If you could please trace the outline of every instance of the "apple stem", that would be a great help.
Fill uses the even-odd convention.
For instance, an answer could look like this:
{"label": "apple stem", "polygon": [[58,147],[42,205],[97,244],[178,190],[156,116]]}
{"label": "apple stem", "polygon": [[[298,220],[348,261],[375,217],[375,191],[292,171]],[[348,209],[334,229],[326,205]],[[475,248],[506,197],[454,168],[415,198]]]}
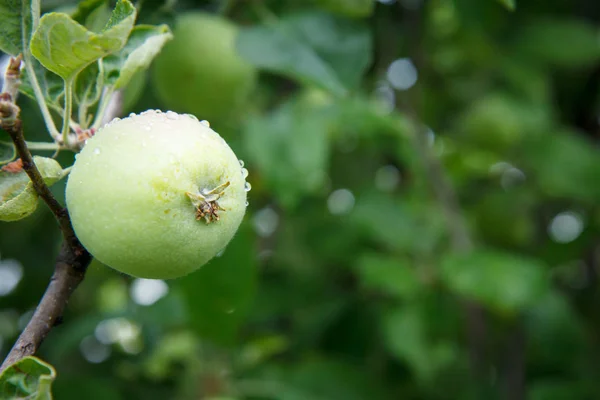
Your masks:
{"label": "apple stem", "polygon": [[223,194],[225,189],[231,184],[228,181],[210,190],[204,189],[200,190],[199,193],[194,193],[186,192],[187,195],[196,209],[196,220],[204,219],[207,224],[209,224],[220,219],[218,212],[220,210],[225,211],[225,209],[219,205],[218,200]]}

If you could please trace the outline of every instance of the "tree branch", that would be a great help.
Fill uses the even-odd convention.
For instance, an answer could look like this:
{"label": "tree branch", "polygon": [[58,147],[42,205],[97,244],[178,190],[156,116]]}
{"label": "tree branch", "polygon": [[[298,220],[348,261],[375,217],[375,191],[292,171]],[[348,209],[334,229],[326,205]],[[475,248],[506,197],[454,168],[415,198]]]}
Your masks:
{"label": "tree branch", "polygon": [[92,258],[78,240],[72,227],[68,212],[56,199],[44,181],[34,161],[25,141],[22,128],[22,123],[19,117],[20,110],[14,102],[14,96],[3,92],[0,96],[0,127],[6,131],[10,136],[22,161],[23,168],[29,177],[37,194],[44,200],[58,221],[64,240],[55,265],[55,270],[45,293],[36,309],[33,316],[4,361],[0,367],[0,372],[23,357],[31,355],[35,353],[49,332],[61,317],[68,300],[75,289],[83,279],[87,268]]}
{"label": "tree branch", "polygon": [[16,148],[17,152],[23,163],[23,168],[29,177],[36,192],[48,206],[57,220],[64,237],[65,241],[74,247],[78,242],[73,230],[67,210],[56,200],[49,188],[45,183],[33,160],[24,138],[21,121],[17,119],[12,123],[2,123],[2,127],[11,137]]}
{"label": "tree branch", "polygon": [[91,260],[91,256],[83,247],[75,248],[71,247],[64,241],[57,259],[54,273],[44,295],[25,329],[21,334],[0,368],[0,372],[23,357],[35,354],[39,347],[50,331],[59,321],[70,296],[83,279],[87,268]]}
{"label": "tree branch", "polygon": [[23,136],[22,123],[18,118],[8,123],[2,119],[2,128],[7,131],[12,138],[23,164],[24,169],[30,178],[37,193],[46,203],[57,219],[64,238],[62,246],[55,265],[55,270],[48,287],[33,316],[13,347],[0,368],[0,371],[22,358],[35,353],[44,339],[62,315],[64,309],[72,293],[83,279],[87,267],[91,261],[91,256],[80,243],[73,230],[67,210],[57,201],[44,181],[32,158]]}

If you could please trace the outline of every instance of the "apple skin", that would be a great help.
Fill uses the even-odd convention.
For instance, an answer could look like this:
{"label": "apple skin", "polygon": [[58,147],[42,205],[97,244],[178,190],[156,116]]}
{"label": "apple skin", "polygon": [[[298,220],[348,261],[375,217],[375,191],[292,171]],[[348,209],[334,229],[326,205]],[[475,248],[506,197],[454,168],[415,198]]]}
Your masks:
{"label": "apple skin", "polygon": [[[151,279],[169,279],[183,276],[197,269],[223,250],[235,234],[245,214],[247,197],[245,177],[247,173],[232,150],[218,134],[193,116],[152,110],[109,123],[93,136],[77,156],[66,186],[66,200],[75,233],[85,248],[99,261],[127,275]],[[189,196],[227,184],[217,203],[225,211],[218,211],[218,220],[208,221],[204,218],[198,218],[198,210]]]}
{"label": "apple skin", "polygon": [[180,112],[191,113],[202,119],[224,122],[237,113],[247,100],[256,83],[257,75],[256,69],[237,54],[235,44],[238,27],[231,22],[219,16],[197,12],[193,12],[178,16],[174,29],[174,39],[167,44],[153,63],[152,70],[152,85],[158,98],[167,108]]}

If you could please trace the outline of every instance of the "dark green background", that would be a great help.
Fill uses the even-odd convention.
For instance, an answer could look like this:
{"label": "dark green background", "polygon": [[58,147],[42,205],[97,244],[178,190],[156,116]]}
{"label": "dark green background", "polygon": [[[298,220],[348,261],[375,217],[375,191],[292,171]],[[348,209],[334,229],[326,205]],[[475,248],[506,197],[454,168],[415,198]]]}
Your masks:
{"label": "dark green background", "polygon": [[[598,272],[600,255],[600,159],[597,148],[600,130],[600,3],[593,0],[518,0],[514,13],[495,0],[438,0],[368,4],[358,15],[341,9],[342,0],[282,1],[179,2],[168,6],[148,0],[143,3],[139,22],[173,23],[175,14],[195,9],[221,14],[243,27],[237,50],[261,69],[260,82],[246,106],[232,120],[211,123],[246,163],[253,188],[244,224],[223,255],[188,277],[168,282],[169,293],[151,306],[137,305],[128,295],[133,280],[95,262],[68,305],[63,324],[53,330],[38,355],[59,371],[53,390],[57,399],[204,399],[213,398],[307,400],[410,399],[513,399],[556,400],[600,398],[600,305]],[[0,224],[0,259],[19,259],[25,272],[16,290],[0,299],[0,358],[7,353],[29,311],[35,307],[49,279],[60,239],[57,226],[44,206],[21,222]],[[475,250],[465,253],[453,246],[454,226],[447,221],[409,122],[416,119],[427,128],[430,152],[441,162],[443,175],[456,195]],[[396,93],[394,111],[376,95],[392,91],[385,79],[389,64],[397,58],[411,58],[419,72],[416,86]],[[35,105],[22,98],[26,135],[31,140],[46,139]],[[97,325],[106,320],[132,336],[104,346],[95,336]],[[148,80],[141,97],[128,112],[162,107]],[[85,359],[89,351],[110,355],[97,364]],[[304,62],[285,66],[276,62],[288,56]],[[52,189],[64,201],[64,182]],[[332,73],[325,76],[316,67],[325,65]],[[73,156],[61,155],[65,167]]]}

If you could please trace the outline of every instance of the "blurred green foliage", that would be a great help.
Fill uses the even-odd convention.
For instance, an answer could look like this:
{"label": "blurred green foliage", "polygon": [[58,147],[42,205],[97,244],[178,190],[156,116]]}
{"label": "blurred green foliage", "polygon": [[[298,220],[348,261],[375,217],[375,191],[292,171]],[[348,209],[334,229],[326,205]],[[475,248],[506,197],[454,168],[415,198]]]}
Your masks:
{"label": "blurred green foliage", "polygon": [[[600,4],[587,0],[510,0],[348,1],[335,0],[171,1],[141,0],[138,23],[175,24],[175,16],[195,10],[218,15],[240,26],[235,51],[260,71],[259,83],[236,117],[212,127],[224,136],[251,173],[250,207],[243,226],[225,252],[194,274],[163,285],[131,279],[95,262],[69,303],[63,324],[54,328],[38,355],[58,370],[53,389],[56,399],[280,399],[285,400],[432,399],[515,399],[550,400],[599,398],[600,284],[600,158],[597,153],[600,136]],[[39,207],[29,219],[0,225],[0,356],[6,354],[38,301],[51,274],[61,235],[46,207]],[[413,136],[423,133],[458,199],[475,250],[457,253],[453,233]],[[126,113],[163,107],[149,78],[141,73],[126,90]],[[44,126],[32,101],[21,98],[27,139],[45,140]],[[43,2],[45,8],[75,9],[59,0]],[[64,181],[51,188],[59,200],[64,202]],[[61,153],[58,159],[64,167],[72,163],[72,155]],[[427,128],[422,133],[411,129],[416,118]],[[404,59],[398,71],[388,67],[397,59]],[[472,309],[483,309],[476,319]]]}

